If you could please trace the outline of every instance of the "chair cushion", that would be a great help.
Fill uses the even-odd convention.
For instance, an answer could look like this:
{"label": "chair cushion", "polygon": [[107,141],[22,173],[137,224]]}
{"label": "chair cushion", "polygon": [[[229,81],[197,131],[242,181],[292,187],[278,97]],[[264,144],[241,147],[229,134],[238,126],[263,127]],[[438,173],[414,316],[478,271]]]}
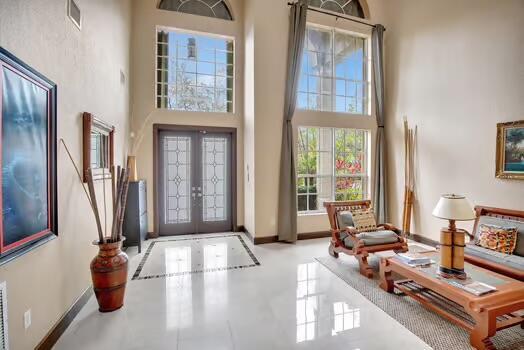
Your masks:
{"label": "chair cushion", "polygon": [[372,208],[368,208],[366,209],[352,211],[354,226],[359,232],[366,231],[376,231],[377,227],[375,217]]}
{"label": "chair cushion", "polygon": [[478,221],[477,230],[475,233],[475,242],[478,242],[478,236],[481,223],[482,224],[494,225],[498,226],[507,227],[517,227],[517,240],[515,249],[512,254],[524,257],[524,222],[508,219],[504,219],[495,217],[487,216],[480,216]]}
{"label": "chair cushion", "polygon": [[516,227],[504,227],[492,225],[484,224],[480,224],[479,227],[478,242],[477,240],[476,245],[503,253],[508,254],[512,254],[515,248],[516,244],[517,232]]}
{"label": "chair cushion", "polygon": [[465,254],[468,255],[478,257],[497,264],[503,265],[519,270],[524,271],[524,258],[516,255],[511,255],[502,253],[492,250],[481,247],[471,243],[467,243],[465,249]]}
{"label": "chair cushion", "polygon": [[347,227],[354,227],[353,217],[351,211],[339,211],[341,212],[337,212],[337,220],[339,229],[344,229]]}
{"label": "chair cushion", "polygon": [[[359,234],[356,234],[356,237],[364,242],[364,246],[370,246],[395,243],[399,241],[399,237],[395,232],[388,230],[377,230],[379,231],[367,232],[363,232]],[[343,240],[346,248],[353,248],[353,242],[351,237],[347,237]]]}

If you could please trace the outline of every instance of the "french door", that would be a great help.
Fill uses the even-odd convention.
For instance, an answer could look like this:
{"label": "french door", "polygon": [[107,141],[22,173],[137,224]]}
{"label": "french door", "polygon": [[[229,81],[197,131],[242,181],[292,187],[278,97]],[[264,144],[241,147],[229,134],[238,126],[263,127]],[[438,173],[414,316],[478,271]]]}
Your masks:
{"label": "french door", "polygon": [[157,173],[158,189],[157,193],[158,221],[157,227],[159,235],[169,235],[231,231],[233,227],[232,195],[233,191],[233,150],[232,133],[202,130],[158,130],[157,153],[158,164]]}

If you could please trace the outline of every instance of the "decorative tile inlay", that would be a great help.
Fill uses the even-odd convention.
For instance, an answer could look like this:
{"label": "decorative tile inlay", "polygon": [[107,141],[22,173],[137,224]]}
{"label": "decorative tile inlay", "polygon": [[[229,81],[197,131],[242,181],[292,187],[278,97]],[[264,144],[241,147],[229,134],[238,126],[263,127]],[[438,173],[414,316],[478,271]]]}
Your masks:
{"label": "decorative tile inlay", "polygon": [[[261,265],[240,235],[233,234],[207,237],[194,237],[151,241],[131,280],[139,280],[187,275],[192,274],[241,269]],[[164,245],[163,250],[153,249]],[[159,255],[152,258],[155,254]]]}

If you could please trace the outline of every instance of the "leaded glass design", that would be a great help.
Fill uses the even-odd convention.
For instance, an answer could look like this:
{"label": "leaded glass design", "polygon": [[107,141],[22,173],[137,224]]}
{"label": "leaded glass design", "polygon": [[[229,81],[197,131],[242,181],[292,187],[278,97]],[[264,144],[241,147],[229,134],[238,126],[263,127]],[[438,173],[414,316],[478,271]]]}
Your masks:
{"label": "leaded glass design", "polygon": [[226,172],[226,166],[227,138],[223,137],[204,137],[202,141],[203,191],[203,221],[221,221],[227,219],[226,192],[227,191]]}
{"label": "leaded glass design", "polygon": [[164,192],[165,200],[165,224],[187,223],[191,221],[191,203],[190,198],[191,176],[191,137],[187,136],[166,136],[164,140],[164,158],[166,163],[164,167],[165,175],[165,188]]}
{"label": "leaded glass design", "polygon": [[309,6],[316,7],[334,12],[361,18],[365,18],[365,16],[361,5],[358,0],[309,0]]}
{"label": "leaded glass design", "polygon": [[218,18],[226,20],[233,20],[231,12],[229,8],[224,0],[161,0],[158,7],[160,9],[191,14],[210,17]]}
{"label": "leaded glass design", "polygon": [[157,108],[165,108],[173,110],[229,113],[233,113],[234,59],[234,43],[233,39],[209,35],[192,33],[170,29],[159,29],[157,33],[157,86],[156,90],[157,102]]}
{"label": "leaded glass design", "polygon": [[364,130],[331,128],[307,127],[299,127],[298,134],[298,149],[296,161],[297,178],[298,212],[310,212],[321,211],[323,207],[323,202],[335,200],[356,200],[366,198],[368,183],[368,159],[367,142],[369,132]]}

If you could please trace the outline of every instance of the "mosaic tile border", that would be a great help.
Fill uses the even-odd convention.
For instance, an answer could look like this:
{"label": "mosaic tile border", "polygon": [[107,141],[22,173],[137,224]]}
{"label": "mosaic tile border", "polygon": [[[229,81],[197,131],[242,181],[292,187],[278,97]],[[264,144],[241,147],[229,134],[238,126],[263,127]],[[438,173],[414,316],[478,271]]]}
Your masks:
{"label": "mosaic tile border", "polygon": [[[182,238],[176,239],[160,240],[151,242],[137,268],[131,280],[144,280],[158,278],[162,278],[180,276],[192,274],[212,272],[230,270],[241,269],[258,266],[261,264],[240,235],[219,235],[221,236],[200,237]],[[154,246],[157,244],[165,242],[172,242],[192,240],[200,240],[221,238],[225,237],[237,237],[249,256],[252,260],[253,264],[217,268],[207,269],[200,269],[189,271],[143,276],[139,276]]]}

